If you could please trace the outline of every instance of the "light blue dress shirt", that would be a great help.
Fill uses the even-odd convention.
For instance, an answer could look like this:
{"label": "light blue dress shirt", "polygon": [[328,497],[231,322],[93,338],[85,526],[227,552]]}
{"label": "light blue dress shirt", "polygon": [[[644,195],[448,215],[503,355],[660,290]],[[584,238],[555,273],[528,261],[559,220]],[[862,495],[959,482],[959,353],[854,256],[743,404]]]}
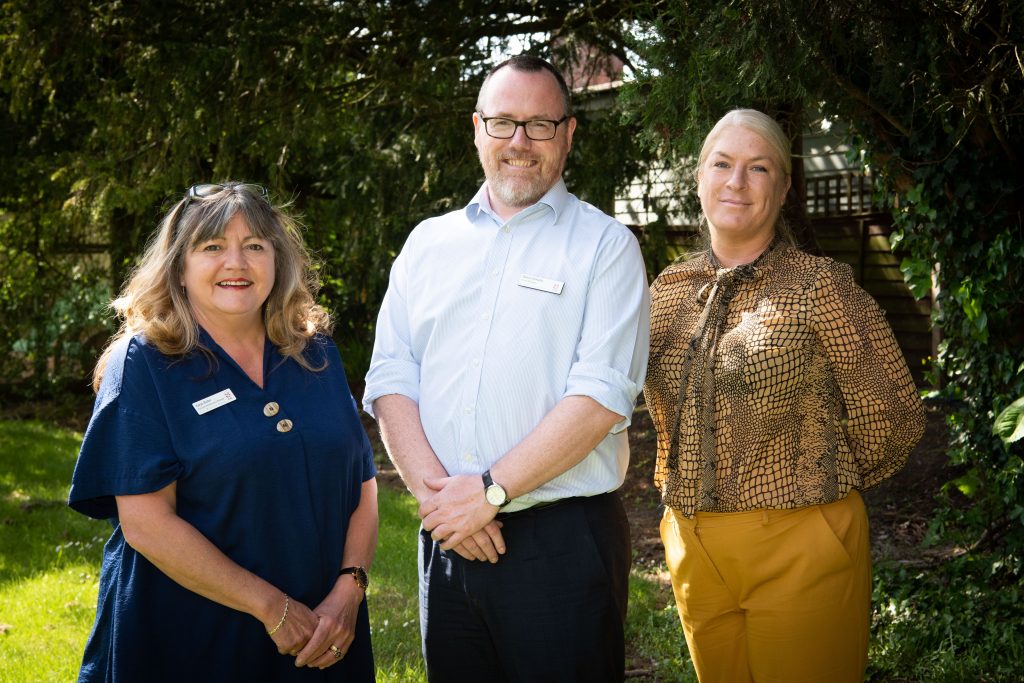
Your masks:
{"label": "light blue dress shirt", "polygon": [[364,409],[372,415],[374,399],[390,394],[404,395],[418,403],[422,424],[430,445],[449,474],[481,474],[521,441],[564,396],[586,395],[623,418],[582,462],[527,494],[513,500],[505,510],[514,511],[542,502],[609,492],[622,485],[629,458],[626,428],[645,377],[649,343],[649,297],[643,260],[636,239],[625,226],[569,193],[561,180],[536,203],[504,222],[491,210],[485,184],[464,209],[424,221],[413,230],[392,268],[389,285],[378,319],[375,344],[363,400]]}

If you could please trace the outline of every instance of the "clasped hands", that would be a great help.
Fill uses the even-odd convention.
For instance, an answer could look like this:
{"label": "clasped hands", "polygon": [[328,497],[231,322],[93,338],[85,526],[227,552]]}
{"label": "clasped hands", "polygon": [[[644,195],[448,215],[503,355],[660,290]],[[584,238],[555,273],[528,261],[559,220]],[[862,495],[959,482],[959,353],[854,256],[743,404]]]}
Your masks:
{"label": "clasped hands", "polygon": [[482,478],[478,475],[457,475],[448,477],[424,479],[424,484],[433,493],[421,502],[418,512],[425,530],[431,533],[432,538],[441,543],[442,550],[453,550],[465,559],[496,563],[506,549],[501,530],[502,523],[495,519],[498,508],[486,502]]}
{"label": "clasped hands", "polygon": [[[312,609],[295,599],[290,597],[287,617],[280,627],[271,637],[280,653],[296,656],[295,666],[324,669],[340,661],[348,651],[354,638],[359,605],[363,598],[363,592],[354,581],[342,579],[340,588],[336,587],[319,605]],[[332,650],[332,646],[338,650],[339,656]]]}

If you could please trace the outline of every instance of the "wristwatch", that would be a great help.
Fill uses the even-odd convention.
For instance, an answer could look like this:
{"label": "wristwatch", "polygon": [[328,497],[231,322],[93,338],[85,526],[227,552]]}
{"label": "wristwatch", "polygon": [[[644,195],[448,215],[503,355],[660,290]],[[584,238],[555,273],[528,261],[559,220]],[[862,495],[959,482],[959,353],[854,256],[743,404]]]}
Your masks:
{"label": "wristwatch", "polygon": [[505,489],[499,484],[492,480],[489,469],[482,474],[486,502],[500,508],[508,504],[510,500]]}
{"label": "wristwatch", "polygon": [[365,592],[367,589],[369,581],[367,572],[363,566],[352,566],[350,567],[342,568],[339,572],[339,576],[349,574],[351,574],[359,587]]}

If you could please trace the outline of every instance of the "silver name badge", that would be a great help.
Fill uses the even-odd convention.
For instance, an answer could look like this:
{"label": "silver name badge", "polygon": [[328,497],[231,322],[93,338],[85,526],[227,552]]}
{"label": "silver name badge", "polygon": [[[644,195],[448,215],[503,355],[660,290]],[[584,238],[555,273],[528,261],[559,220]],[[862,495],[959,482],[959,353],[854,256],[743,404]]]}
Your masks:
{"label": "silver name badge", "polygon": [[202,415],[226,404],[235,401],[236,397],[230,389],[226,389],[195,402],[192,405],[198,414]]}
{"label": "silver name badge", "polygon": [[564,282],[552,280],[530,275],[524,274],[520,276],[517,284],[520,286],[546,292],[552,293],[557,295],[561,293]]}

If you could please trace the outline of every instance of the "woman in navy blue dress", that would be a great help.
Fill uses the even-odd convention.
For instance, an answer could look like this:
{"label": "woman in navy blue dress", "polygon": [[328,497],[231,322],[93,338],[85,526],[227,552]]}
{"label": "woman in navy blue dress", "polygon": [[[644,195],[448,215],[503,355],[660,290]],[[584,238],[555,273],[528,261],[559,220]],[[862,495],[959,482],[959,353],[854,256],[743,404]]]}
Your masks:
{"label": "woman in navy blue dress", "polygon": [[110,520],[114,530],[104,549],[96,621],[85,650],[79,681],[373,681],[374,673],[365,590],[377,539],[376,469],[337,351],[329,336],[329,315],[314,300],[317,284],[297,225],[270,202],[262,186],[233,183],[194,186],[168,213],[114,307],[124,323],[103,354],[95,372],[96,403],[74,473],[69,502],[79,513]]}

